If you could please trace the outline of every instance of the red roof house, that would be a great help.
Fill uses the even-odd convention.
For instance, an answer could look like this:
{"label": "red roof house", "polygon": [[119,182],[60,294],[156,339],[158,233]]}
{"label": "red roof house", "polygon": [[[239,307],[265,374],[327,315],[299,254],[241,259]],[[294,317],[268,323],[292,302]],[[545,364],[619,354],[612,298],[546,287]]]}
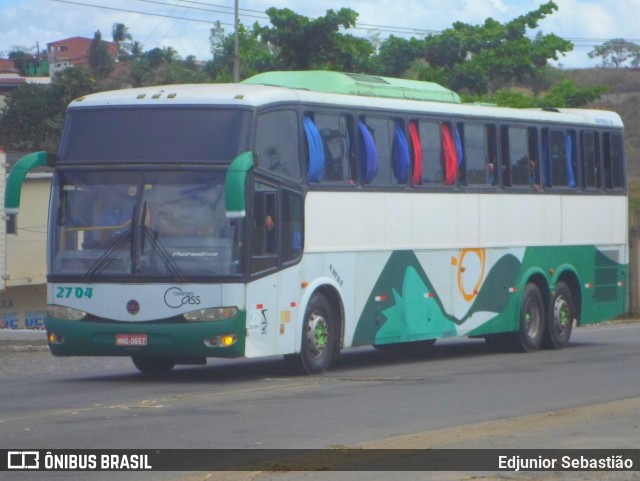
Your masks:
{"label": "red roof house", "polygon": [[[51,78],[57,72],[72,66],[84,66],[88,65],[89,52],[90,46],[93,40],[89,38],[79,37],[72,37],[67,39],[61,40],[47,44],[47,48],[49,65],[49,71]],[[117,43],[105,41],[107,45],[109,53],[116,62],[118,58],[118,47]]]}

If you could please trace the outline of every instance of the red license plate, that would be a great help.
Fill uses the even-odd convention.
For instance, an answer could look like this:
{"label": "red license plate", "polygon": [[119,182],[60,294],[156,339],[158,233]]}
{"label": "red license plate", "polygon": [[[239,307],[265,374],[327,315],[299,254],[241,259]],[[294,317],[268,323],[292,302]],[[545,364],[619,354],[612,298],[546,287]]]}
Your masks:
{"label": "red license plate", "polygon": [[146,346],[147,344],[147,334],[116,334],[115,342],[117,346],[131,346],[129,347]]}

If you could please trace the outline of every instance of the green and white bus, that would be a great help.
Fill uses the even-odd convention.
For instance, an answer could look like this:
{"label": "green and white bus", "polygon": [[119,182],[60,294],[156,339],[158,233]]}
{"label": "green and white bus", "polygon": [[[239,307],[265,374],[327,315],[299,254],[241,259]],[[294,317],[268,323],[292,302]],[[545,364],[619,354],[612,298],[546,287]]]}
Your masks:
{"label": "green and white bus", "polygon": [[7,213],[18,212],[21,182],[28,170],[46,163],[54,169],[49,221],[46,329],[52,354],[58,356],[130,356],[139,371],[157,373],[171,370],[177,364],[204,364],[208,357],[232,358],[283,355],[309,373],[322,373],[344,348],[369,345],[397,348],[427,346],[446,336],[484,337],[491,346],[507,346],[523,351],[566,347],[574,325],[600,322],[625,312],[628,261],[627,206],[622,121],[616,113],[592,110],[523,110],[461,104],[457,94],[431,83],[330,72],[266,72],[239,84],[161,86],[100,93],[80,98],[70,104],[57,156],[39,152],[26,157],[10,172],[5,203]]}

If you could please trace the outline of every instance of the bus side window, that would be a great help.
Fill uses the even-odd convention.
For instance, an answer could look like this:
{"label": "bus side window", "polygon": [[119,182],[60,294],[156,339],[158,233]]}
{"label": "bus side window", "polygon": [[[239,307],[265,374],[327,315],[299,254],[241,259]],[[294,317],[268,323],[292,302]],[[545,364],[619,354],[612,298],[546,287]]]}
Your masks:
{"label": "bus side window", "polygon": [[[364,177],[365,182],[372,184],[390,185],[393,181],[392,162],[393,145],[395,132],[394,120],[387,118],[369,116],[362,119],[362,124],[364,124],[374,142],[377,155],[375,159],[375,171],[370,171],[371,158],[367,157],[366,162],[363,166],[366,173]],[[363,139],[366,142],[371,139]],[[367,133],[362,132],[364,137]]]}
{"label": "bus side window", "polygon": [[462,152],[461,159],[460,180],[470,186],[477,185],[495,185],[494,178],[494,166],[495,152],[495,129],[493,126],[477,124],[458,124],[456,128],[460,136],[462,144]]}
{"label": "bus side window", "polygon": [[624,185],[623,158],[622,153],[622,140],[620,134],[605,133],[603,137],[604,159],[605,189],[612,190],[622,189]]}
{"label": "bus side window", "polygon": [[503,182],[506,187],[525,187],[530,185],[530,165],[531,155],[529,151],[529,144],[528,140],[527,129],[523,127],[503,127],[503,152],[506,152],[506,156],[503,160]]}
{"label": "bus side window", "polygon": [[255,186],[253,204],[253,214],[251,232],[252,272],[261,272],[277,266],[277,237],[278,223],[280,220],[277,216],[276,189],[270,185],[259,182],[255,182]]}
{"label": "bus side window", "polygon": [[575,170],[575,137],[574,133],[570,131],[549,130],[549,166],[551,187],[567,187],[574,188],[577,186],[576,181]]}
{"label": "bus side window", "polygon": [[583,167],[582,172],[583,180],[583,184],[586,189],[601,189],[602,185],[601,175],[600,142],[599,133],[592,131],[584,131],[581,136],[582,145]]}
{"label": "bus side window", "polygon": [[[418,125],[417,132],[420,143],[421,151],[421,175],[420,184],[429,185],[442,185],[444,181],[443,151],[442,144],[441,128],[439,122],[419,120]],[[414,177],[414,183],[417,179]]]}
{"label": "bus side window", "polygon": [[300,181],[301,168],[299,160],[298,114],[293,110],[282,110],[263,113],[258,116],[256,131],[255,151],[257,152],[259,160],[259,168],[280,176],[296,181]]}
{"label": "bus side window", "polygon": [[302,195],[286,190],[282,190],[281,228],[282,232],[282,260],[284,263],[297,260],[301,256],[304,243],[303,232],[303,223],[304,209]]}
{"label": "bus side window", "polygon": [[313,116],[314,123],[320,135],[324,157],[324,174],[320,181],[330,183],[348,183],[352,184],[354,181],[354,175],[351,165],[353,143],[350,136],[349,127],[350,123],[347,115],[335,113],[315,113]]}

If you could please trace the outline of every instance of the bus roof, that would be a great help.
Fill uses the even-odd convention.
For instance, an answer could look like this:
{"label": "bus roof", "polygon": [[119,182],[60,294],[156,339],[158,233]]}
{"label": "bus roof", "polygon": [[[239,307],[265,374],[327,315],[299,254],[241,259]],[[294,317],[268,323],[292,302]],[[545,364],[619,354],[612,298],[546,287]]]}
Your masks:
{"label": "bus roof", "polygon": [[461,103],[459,95],[452,91],[433,82],[411,80],[359,74],[324,71],[274,71],[258,74],[243,81],[243,83],[285,87],[319,92],[376,97],[456,103]]}
{"label": "bus roof", "polygon": [[235,84],[191,84],[155,86],[96,93],[75,100],[70,104],[69,109],[84,108],[96,108],[118,106],[189,106],[222,105],[226,107],[247,107],[252,108],[277,104],[298,103],[332,106],[365,110],[378,109],[415,114],[431,114],[443,116],[456,116],[468,118],[481,118],[516,121],[552,122],[608,126],[621,128],[623,124],[618,113],[601,110],[577,109],[520,109],[480,105],[452,103],[382,97],[375,97],[321,92],[284,86],[278,87],[247,83]]}

